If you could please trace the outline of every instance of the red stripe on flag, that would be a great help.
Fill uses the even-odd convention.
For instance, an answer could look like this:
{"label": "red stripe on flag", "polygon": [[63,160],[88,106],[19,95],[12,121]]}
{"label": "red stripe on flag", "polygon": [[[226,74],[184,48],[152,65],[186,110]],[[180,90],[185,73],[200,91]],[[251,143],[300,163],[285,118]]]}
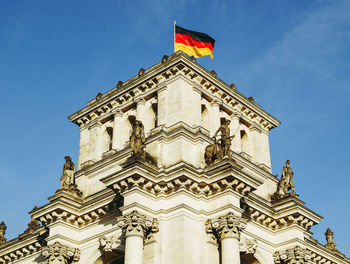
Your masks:
{"label": "red stripe on flag", "polygon": [[211,43],[201,42],[195,40],[188,35],[180,34],[176,33],[175,36],[175,43],[181,43],[188,46],[195,46],[199,48],[209,48],[212,52],[214,48],[212,44]]}

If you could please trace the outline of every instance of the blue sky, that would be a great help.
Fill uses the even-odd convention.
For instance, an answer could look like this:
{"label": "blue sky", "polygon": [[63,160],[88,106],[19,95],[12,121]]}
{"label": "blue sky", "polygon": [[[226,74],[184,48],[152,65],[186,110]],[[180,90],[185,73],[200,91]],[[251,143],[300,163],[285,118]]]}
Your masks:
{"label": "blue sky", "polygon": [[333,230],[338,248],[350,257],[349,201],[350,174],[348,169],[350,153],[349,126],[350,102],[350,2],[334,0],[313,1],[309,0],[241,1],[188,1],[184,0],[168,1],[38,1],[0,0],[0,85],[2,101],[0,105],[0,180],[1,184],[0,201],[0,221],[4,220],[8,226],[6,238],[11,239],[24,231],[30,219],[28,213],[35,205],[42,206],[58,187],[65,155],[70,155],[77,164],[79,129],[65,118],[82,107],[99,92],[103,93],[113,88],[119,80],[125,81],[137,74],[140,67],[147,68],[160,61],[163,54],[171,54],[173,50],[173,21],[184,28],[207,33],[216,40],[213,61],[208,57],[197,59],[199,63],[210,70],[215,69],[219,77],[228,83],[234,82],[240,92],[247,96],[253,96],[256,102],[283,123],[271,132],[270,140],[273,174],[279,174],[286,159],[290,159],[295,178],[296,191],[307,206],[324,217],[320,224],[311,230],[320,243],[325,243],[324,232],[328,226]]}

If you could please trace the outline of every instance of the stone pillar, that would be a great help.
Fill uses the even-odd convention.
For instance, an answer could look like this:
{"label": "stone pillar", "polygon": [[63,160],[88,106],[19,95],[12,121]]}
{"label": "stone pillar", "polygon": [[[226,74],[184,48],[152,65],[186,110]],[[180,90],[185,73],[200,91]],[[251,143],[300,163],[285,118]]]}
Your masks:
{"label": "stone pillar", "polygon": [[101,149],[101,131],[102,123],[95,119],[89,128],[90,132],[89,143],[89,160],[94,161],[100,160],[102,152]]}
{"label": "stone pillar", "polygon": [[222,101],[218,99],[214,99],[211,103],[210,120],[211,127],[210,130],[210,136],[212,137],[220,126],[221,125],[220,120],[220,106],[222,103]]}
{"label": "stone pillar", "polygon": [[167,125],[167,84],[165,81],[158,86],[158,90],[157,92],[158,94],[157,99],[157,103],[158,111],[157,109],[158,117],[158,126],[161,125]]}
{"label": "stone pillar", "polygon": [[152,233],[158,232],[158,223],[157,219],[153,218],[153,219],[141,214],[136,211],[132,211],[132,212],[119,218],[118,219],[118,226],[124,229],[125,233],[125,253],[124,264],[143,264],[143,243],[144,239],[152,235]]}
{"label": "stone pillar", "polygon": [[200,85],[196,83],[194,83],[192,88],[193,88],[192,104],[192,109],[193,110],[189,111],[189,114],[193,115],[193,123],[192,125],[196,126],[200,126],[201,124],[202,117],[201,112],[201,94],[202,94]]}
{"label": "stone pillar", "polygon": [[208,219],[205,224],[206,231],[206,235],[207,251],[206,249],[207,254],[206,259],[207,257],[208,261],[207,263],[214,264],[219,264],[220,260],[219,252],[218,247],[217,239],[214,233],[214,231],[212,227],[212,223],[210,219]]}
{"label": "stone pillar", "polygon": [[113,134],[112,145],[112,149],[114,149],[118,151],[122,149],[123,145],[123,143],[121,142],[122,136],[121,138],[122,129],[121,131],[122,125],[122,121],[123,113],[120,108],[117,108],[114,112]]}
{"label": "stone pillar", "polygon": [[139,120],[144,121],[146,119],[145,114],[146,114],[145,109],[146,100],[142,97],[138,97],[134,99],[134,101],[136,104],[136,119]]}
{"label": "stone pillar", "polygon": [[262,129],[261,136],[261,147],[262,163],[266,166],[265,169],[270,172],[271,172],[271,160],[269,144],[269,131],[263,130]]}
{"label": "stone pillar", "polygon": [[222,264],[240,264],[240,256],[239,241],[240,233],[246,226],[246,221],[230,212],[230,213],[212,220],[211,219],[211,224],[217,235],[219,240],[221,241],[221,248]]}
{"label": "stone pillar", "polygon": [[85,126],[80,129],[80,138],[79,151],[78,166],[78,170],[81,169],[81,164],[89,160],[89,145],[90,135],[90,131],[87,126]]}
{"label": "stone pillar", "polygon": [[232,136],[234,133],[235,135],[236,136],[232,139],[231,146],[231,150],[238,154],[241,153],[241,144],[240,125],[240,121],[241,113],[240,113],[236,111],[232,113],[230,128]]}
{"label": "stone pillar", "polygon": [[255,123],[253,123],[249,128],[251,141],[252,161],[257,164],[261,164],[262,163],[261,156],[261,130],[259,126]]}

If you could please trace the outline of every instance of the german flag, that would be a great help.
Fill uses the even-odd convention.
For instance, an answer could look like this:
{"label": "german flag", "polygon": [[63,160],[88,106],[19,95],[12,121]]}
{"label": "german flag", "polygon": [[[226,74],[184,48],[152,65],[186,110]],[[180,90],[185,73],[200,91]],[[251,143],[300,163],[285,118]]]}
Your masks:
{"label": "german flag", "polygon": [[211,59],[213,59],[213,54],[212,54],[214,47],[215,40],[206,34],[198,32],[188,30],[175,25],[175,52],[180,50],[186,53],[191,56],[198,58],[203,56],[210,55]]}

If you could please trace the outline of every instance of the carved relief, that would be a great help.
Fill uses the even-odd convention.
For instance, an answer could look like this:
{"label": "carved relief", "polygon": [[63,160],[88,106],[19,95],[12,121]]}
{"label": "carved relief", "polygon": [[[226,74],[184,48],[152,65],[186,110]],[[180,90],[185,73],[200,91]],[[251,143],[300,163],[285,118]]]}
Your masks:
{"label": "carved relief", "polygon": [[240,240],[239,244],[240,248],[240,252],[243,252],[247,254],[254,254],[256,250],[257,246],[257,240],[253,239],[244,238]]}
{"label": "carved relief", "polygon": [[[273,195],[271,198],[273,202],[274,201],[279,200],[285,197],[292,196],[298,196],[295,191],[294,185],[293,178],[294,173],[293,172],[289,165],[291,161],[287,160],[286,163],[283,168],[281,178],[277,186],[277,190]],[[293,192],[289,193],[290,189]]]}
{"label": "carved relief", "polygon": [[102,252],[112,252],[116,250],[121,243],[120,239],[116,236],[115,235],[108,238],[104,236],[99,239],[99,241]]}
{"label": "carved relief", "polygon": [[[239,239],[240,233],[241,231],[245,229],[246,225],[246,220],[241,218],[241,217],[235,215],[231,212],[229,212],[229,213],[223,216],[221,216],[215,219],[209,220],[211,221],[207,224],[211,223],[211,227],[214,232],[214,233],[219,240],[221,240],[225,238],[232,237]],[[207,226],[207,230],[211,230],[208,228]]]}
{"label": "carved relief", "polygon": [[295,246],[297,247],[292,248],[282,251],[276,251],[273,256],[274,259],[274,263],[279,264],[304,264],[308,263],[311,258],[311,254],[309,250],[299,247],[301,246]]}
{"label": "carved relief", "polygon": [[5,232],[7,228],[7,227],[4,222],[3,220],[0,224],[0,245],[6,243]]}
{"label": "carved relief", "polygon": [[145,239],[150,239],[153,235],[153,233],[155,233],[159,231],[158,226],[158,220],[155,218],[150,218],[144,215],[139,213],[135,210],[130,213],[130,214],[122,216],[118,219],[118,226],[122,228],[125,232],[126,237],[127,236],[132,235],[137,235],[141,236]]}
{"label": "carved relief", "polygon": [[75,248],[70,248],[56,241],[53,245],[47,246],[42,249],[42,255],[47,259],[46,262],[48,264],[76,264],[79,262],[80,258],[80,250]]}

